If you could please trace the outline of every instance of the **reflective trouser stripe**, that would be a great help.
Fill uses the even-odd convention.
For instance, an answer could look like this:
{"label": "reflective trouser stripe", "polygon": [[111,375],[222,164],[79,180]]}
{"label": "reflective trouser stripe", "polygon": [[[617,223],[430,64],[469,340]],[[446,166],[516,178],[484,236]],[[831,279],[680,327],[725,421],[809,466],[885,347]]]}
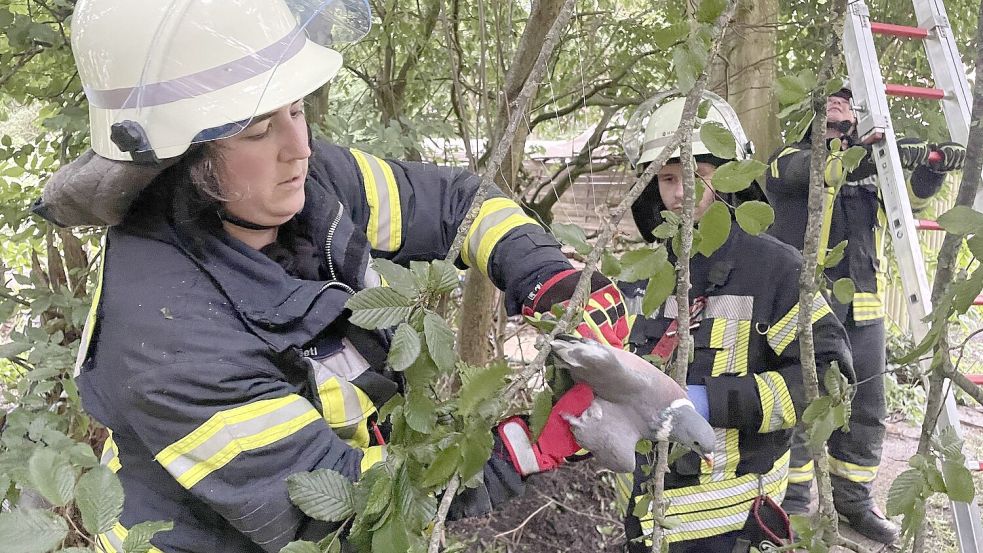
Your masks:
{"label": "reflective trouser stripe", "polygon": [[384,160],[352,148],[351,153],[355,158],[363,179],[367,202],[369,206],[369,218],[366,233],[370,245],[373,249],[390,252],[398,250],[401,245],[401,207],[398,187],[391,167]]}
{"label": "reflective trouser stripe", "polygon": [[863,483],[871,482],[875,479],[879,466],[864,466],[855,464],[840,460],[830,455],[829,460],[830,473],[843,478],[852,482]]}
{"label": "reflective trouser stripe", "polygon": [[[797,330],[799,306],[797,302],[781,320],[777,323],[770,327],[767,333],[767,339],[769,344],[777,354],[781,355],[786,348],[794,341],[797,336]],[[812,304],[813,314],[811,322],[814,324],[824,316],[832,312],[824,297],[817,292]]]}
{"label": "reflective trouser stripe", "polygon": [[474,267],[484,274],[488,275],[488,264],[492,253],[496,245],[508,231],[523,225],[531,224],[536,225],[535,221],[525,214],[519,206],[511,199],[498,197],[485,200],[482,204],[478,214],[467,234],[461,254],[463,261],[470,267]]}
{"label": "reflective trouser stripe", "polygon": [[190,488],[211,473],[225,466],[241,453],[269,445],[290,436],[314,421],[322,420],[321,416],[307,400],[292,394],[281,398],[258,401],[232,409],[218,412],[191,433],[158,453],[155,458],[183,487]]}
{"label": "reflective trouser stripe", "polygon": [[[113,528],[108,532],[96,535],[97,549],[105,553],[123,553],[123,544],[128,534],[128,530],[123,526],[117,522]],[[147,550],[147,553],[164,553],[159,549],[152,546]]]}
{"label": "reflective trouser stripe", "polygon": [[810,482],[813,478],[814,474],[814,461],[810,461],[801,467],[791,466],[789,470],[789,482],[790,484]]}

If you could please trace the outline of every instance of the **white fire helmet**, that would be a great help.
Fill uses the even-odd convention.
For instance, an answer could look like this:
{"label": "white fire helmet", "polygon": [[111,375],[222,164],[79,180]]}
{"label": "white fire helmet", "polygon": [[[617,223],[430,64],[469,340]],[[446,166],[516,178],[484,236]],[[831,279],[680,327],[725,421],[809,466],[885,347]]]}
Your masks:
{"label": "white fire helmet", "polygon": [[358,41],[371,27],[371,13],[365,0],[78,0],[72,20],[72,45],[78,70],[89,105],[91,144],[96,153],[109,159],[148,162],[179,156],[193,144],[231,136],[245,128],[254,116],[268,113],[305,97],[335,76],[343,63],[337,45]]}
{"label": "white fire helmet", "polygon": [[[675,90],[658,93],[644,102],[633,112],[626,125],[622,141],[624,150],[633,167],[640,172],[646,164],[654,160],[670,141],[680,125],[685,98]],[[702,141],[700,133],[701,126],[707,122],[717,123],[732,133],[737,147],[731,158],[741,160],[750,158],[753,153],[753,147],[746,135],[735,112],[728,103],[712,92],[703,92],[703,100],[709,102],[708,110],[705,118],[695,120],[692,137],[692,146],[693,156],[712,153]],[[669,159],[680,156],[678,148],[671,154]]]}

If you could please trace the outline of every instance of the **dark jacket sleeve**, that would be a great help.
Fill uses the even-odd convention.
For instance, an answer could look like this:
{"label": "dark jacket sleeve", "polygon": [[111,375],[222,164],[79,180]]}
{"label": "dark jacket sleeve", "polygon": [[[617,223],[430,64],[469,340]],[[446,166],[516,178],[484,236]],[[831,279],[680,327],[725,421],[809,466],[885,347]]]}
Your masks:
{"label": "dark jacket sleeve", "polygon": [[[782,148],[772,156],[766,174],[766,190],[768,194],[797,196],[807,196],[811,161],[811,148],[809,144],[803,143],[797,143]],[[870,151],[868,146],[867,154],[861,162],[859,166],[847,175],[848,180],[854,181],[876,174],[876,166],[871,158]],[[832,179],[838,162],[832,152],[827,152],[826,171],[827,185]]]}
{"label": "dark jacket sleeve", "polygon": [[[799,310],[797,281],[795,277],[801,265],[800,261],[785,279],[771,281],[787,283],[777,287],[773,310],[773,320],[765,335],[770,351],[766,356],[767,370],[745,376],[725,376],[707,378],[705,382],[710,406],[710,424],[716,427],[737,428],[764,433],[793,428],[806,406],[797,329]],[[833,361],[838,363],[841,371],[848,375],[853,375],[849,342],[844,329],[831,310],[823,294],[817,294],[812,305],[812,320],[817,366],[820,382]]]}
{"label": "dark jacket sleeve", "polygon": [[[384,160],[356,150],[345,151],[355,167],[361,184],[354,199],[356,224],[364,228],[375,257],[385,257],[403,265],[415,260],[432,260],[445,257],[470,207],[479,185],[479,178],[464,169],[421,163]],[[511,315],[518,312],[524,299],[537,284],[570,267],[556,240],[549,234],[516,203],[496,187],[492,185],[467,236],[457,264],[476,268],[491,279],[495,285],[506,293],[506,306]]]}

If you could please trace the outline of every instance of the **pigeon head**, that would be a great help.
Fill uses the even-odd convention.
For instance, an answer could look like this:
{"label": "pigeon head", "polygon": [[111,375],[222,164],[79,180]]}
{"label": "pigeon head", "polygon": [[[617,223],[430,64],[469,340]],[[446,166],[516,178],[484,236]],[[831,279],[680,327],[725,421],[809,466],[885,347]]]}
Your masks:
{"label": "pigeon head", "polygon": [[665,435],[668,440],[690,448],[712,466],[712,454],[716,441],[716,437],[712,427],[695,409],[692,403],[686,399],[677,399],[667,408],[663,412],[663,417],[660,417],[661,433]]}

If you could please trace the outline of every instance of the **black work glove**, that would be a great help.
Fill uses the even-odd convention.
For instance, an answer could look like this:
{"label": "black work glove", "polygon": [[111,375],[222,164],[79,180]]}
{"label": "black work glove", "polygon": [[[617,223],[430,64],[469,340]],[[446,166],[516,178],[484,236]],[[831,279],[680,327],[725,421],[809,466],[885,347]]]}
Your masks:
{"label": "black work glove", "polygon": [[493,431],[494,443],[490,458],[484,466],[482,483],[475,488],[462,487],[451,503],[448,513],[448,520],[458,520],[464,518],[482,516],[500,508],[510,500],[523,494],[524,490],[524,480],[514,466],[507,449],[500,438],[497,431]]}
{"label": "black work glove", "polygon": [[931,151],[937,152],[941,155],[941,159],[937,161],[929,163],[930,168],[939,172],[948,172],[962,169],[964,165],[966,154],[965,147],[955,142],[946,142],[938,144],[930,145]]}
{"label": "black work glove", "polygon": [[914,169],[928,161],[929,145],[924,141],[918,138],[904,138],[897,141],[897,145],[902,167],[906,169]]}

